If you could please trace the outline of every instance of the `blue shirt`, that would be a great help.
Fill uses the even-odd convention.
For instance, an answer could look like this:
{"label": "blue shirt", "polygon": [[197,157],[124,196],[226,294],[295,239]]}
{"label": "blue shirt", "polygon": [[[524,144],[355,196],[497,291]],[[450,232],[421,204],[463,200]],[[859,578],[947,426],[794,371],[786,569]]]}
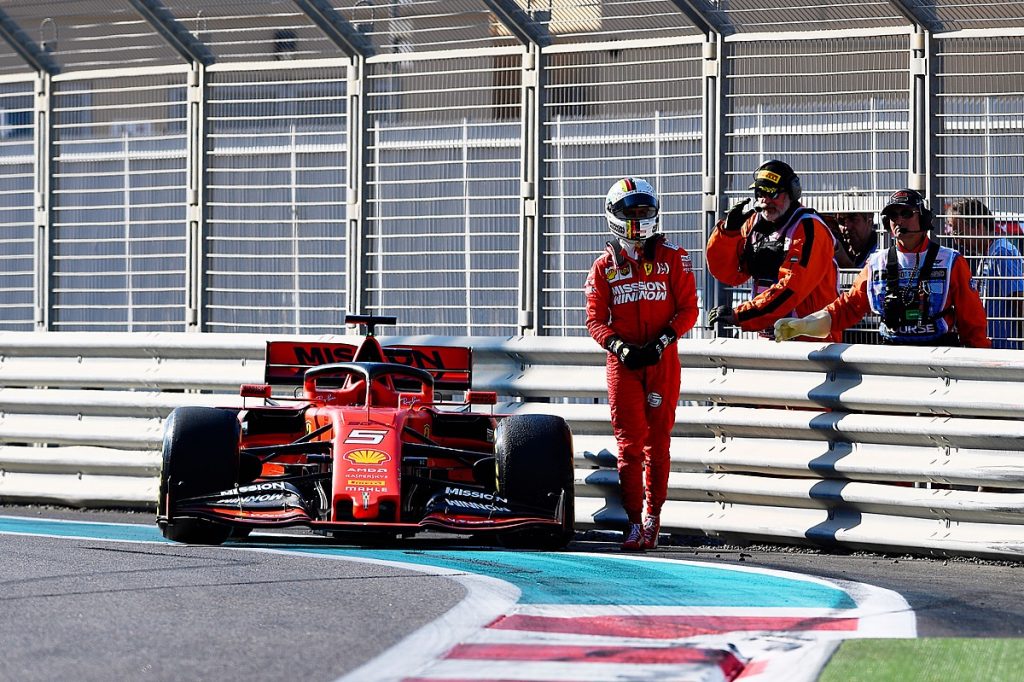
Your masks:
{"label": "blue shirt", "polygon": [[976,280],[979,292],[985,307],[988,321],[988,335],[994,348],[1020,349],[1022,345],[1020,340],[1009,340],[1017,335],[1018,323],[1016,319],[1009,319],[1013,312],[1010,306],[1010,298],[1021,296],[1024,291],[1024,262],[1018,249],[1007,239],[999,238],[992,242],[986,256],[981,262]]}

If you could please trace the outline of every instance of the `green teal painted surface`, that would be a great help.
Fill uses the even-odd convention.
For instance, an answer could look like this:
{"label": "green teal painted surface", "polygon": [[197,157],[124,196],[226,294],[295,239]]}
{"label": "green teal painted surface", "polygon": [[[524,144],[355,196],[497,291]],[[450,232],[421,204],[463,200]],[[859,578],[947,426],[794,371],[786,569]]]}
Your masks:
{"label": "green teal painted surface", "polygon": [[[787,607],[843,609],[856,607],[853,601],[844,591],[826,584],[755,571],[739,571],[725,566],[663,561],[642,561],[614,555],[472,550],[421,551],[402,549],[367,549],[299,544],[260,545],[256,542],[241,542],[234,546],[269,547],[279,550],[407,563],[493,577],[513,584],[522,591],[522,604],[570,604],[593,605],[622,604],[649,606]],[[88,522],[68,522],[16,517],[0,517],[0,531],[30,534],[121,541],[166,542],[155,525],[111,524]]]}
{"label": "green teal painted surface", "polygon": [[74,521],[64,521],[18,517],[0,517],[0,532],[4,532],[63,537],[78,537],[102,540],[152,542],[160,542],[169,543],[161,534],[157,525],[115,524]]}
{"label": "green teal painted surface", "polygon": [[758,572],[737,571],[726,567],[663,561],[644,561],[609,555],[498,551],[430,551],[326,549],[313,551],[441,567],[504,579],[522,590],[521,604],[570,604],[593,605],[613,604],[678,606],[854,608],[856,603],[841,589],[814,582]]}

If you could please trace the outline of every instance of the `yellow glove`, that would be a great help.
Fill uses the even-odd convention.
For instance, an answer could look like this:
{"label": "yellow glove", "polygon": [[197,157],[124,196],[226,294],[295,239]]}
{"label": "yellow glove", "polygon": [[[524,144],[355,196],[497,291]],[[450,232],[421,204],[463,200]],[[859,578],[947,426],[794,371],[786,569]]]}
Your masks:
{"label": "yellow glove", "polygon": [[801,318],[782,318],[775,322],[774,329],[775,342],[787,341],[798,336],[806,336],[820,338],[828,336],[831,331],[831,316],[827,311],[821,310]]}

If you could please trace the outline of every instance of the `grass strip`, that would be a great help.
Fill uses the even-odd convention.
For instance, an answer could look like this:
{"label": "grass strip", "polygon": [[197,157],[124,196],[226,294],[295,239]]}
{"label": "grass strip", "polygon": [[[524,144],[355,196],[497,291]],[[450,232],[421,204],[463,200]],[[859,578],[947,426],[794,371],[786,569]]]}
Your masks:
{"label": "grass strip", "polygon": [[851,639],[843,641],[819,677],[819,682],[883,682],[891,680],[905,682],[1018,682],[1024,678],[1024,639],[940,638],[918,639]]}

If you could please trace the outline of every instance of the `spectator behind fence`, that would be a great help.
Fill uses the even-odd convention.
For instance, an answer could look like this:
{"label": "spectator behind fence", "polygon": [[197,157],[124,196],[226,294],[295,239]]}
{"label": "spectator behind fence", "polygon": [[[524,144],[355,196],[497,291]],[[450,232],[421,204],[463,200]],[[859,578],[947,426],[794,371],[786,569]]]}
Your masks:
{"label": "spectator behind fence", "polygon": [[775,323],[775,337],[778,342],[802,335],[821,338],[832,335],[860,321],[870,310],[881,316],[879,335],[884,344],[908,345],[991,347],[986,332],[985,311],[977,292],[972,288],[970,268],[962,254],[928,239],[933,217],[922,195],[914,190],[904,189],[892,194],[882,212],[883,223],[891,232],[895,241],[889,248],[872,254],[848,291],[825,308],[802,318],[784,318]]}
{"label": "spectator behind fence", "polygon": [[[720,305],[708,312],[706,325],[733,324],[745,331],[755,331],[770,337],[776,320],[791,314],[805,315],[830,303],[838,296],[837,268],[834,258],[834,238],[816,211],[800,205],[801,187],[799,178],[788,164],[772,159],[754,171],[754,181],[749,187],[754,193],[753,208],[748,208],[751,198],[739,201],[713,229],[707,244],[706,253],[708,269],[715,278],[728,286],[739,286],[752,279],[752,299],[736,306]],[[842,329],[831,336],[834,341],[841,340]]]}
{"label": "spectator behind fence", "polygon": [[837,258],[840,267],[861,268],[866,264],[867,259],[878,247],[878,234],[873,219],[873,214],[868,212],[845,212],[836,214],[836,220],[839,232],[838,239],[843,255]]}
{"label": "spectator behind fence", "polygon": [[972,198],[958,201],[950,207],[945,233],[953,237],[953,243],[960,252],[967,256],[973,267],[977,287],[985,308],[988,322],[988,334],[994,348],[1021,349],[1024,329],[1024,266],[1020,252],[997,228],[989,208],[980,200]]}
{"label": "spectator behind fence", "polygon": [[839,268],[850,268],[854,267],[852,259],[844,245],[837,214],[829,213],[821,213],[819,215],[832,234],[834,245],[834,260]]}

